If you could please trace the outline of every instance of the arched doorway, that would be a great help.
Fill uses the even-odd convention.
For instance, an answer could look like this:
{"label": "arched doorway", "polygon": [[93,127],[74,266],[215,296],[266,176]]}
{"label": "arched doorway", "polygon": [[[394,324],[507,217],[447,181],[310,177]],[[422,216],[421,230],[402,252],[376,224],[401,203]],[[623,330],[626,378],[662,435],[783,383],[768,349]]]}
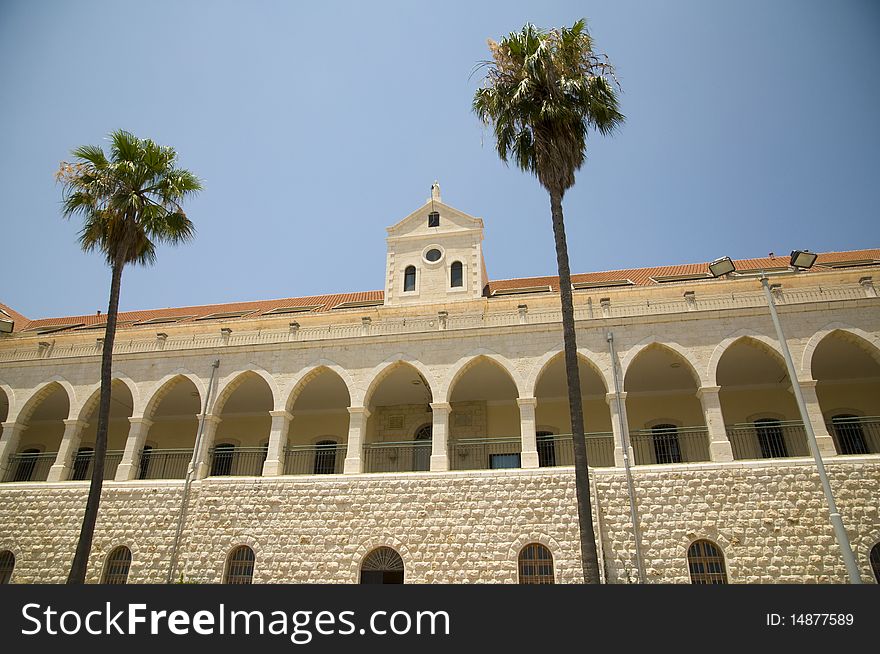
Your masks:
{"label": "arched doorway", "polygon": [[360,584],[404,584],[404,562],[398,553],[390,547],[382,546],[371,551],[365,558],[361,565]]}

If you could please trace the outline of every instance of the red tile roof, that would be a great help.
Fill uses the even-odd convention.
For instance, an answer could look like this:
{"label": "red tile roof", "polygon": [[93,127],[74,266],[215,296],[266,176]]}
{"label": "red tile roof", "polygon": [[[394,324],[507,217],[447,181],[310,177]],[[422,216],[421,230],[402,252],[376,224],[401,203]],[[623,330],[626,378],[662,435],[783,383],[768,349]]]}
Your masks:
{"label": "red tile roof", "polygon": [[7,316],[14,321],[14,325],[13,330],[16,332],[21,331],[22,327],[30,322],[30,320],[7,305],[0,302],[0,318],[7,319],[6,316]]}
{"label": "red tile roof", "polygon": [[[341,303],[379,301],[385,296],[382,290],[361,292],[183,307],[119,312],[119,327],[136,326],[139,322],[160,318],[181,318],[180,323],[188,323],[212,314],[241,311],[248,311],[247,317],[257,317],[278,308],[318,305],[308,313],[328,312]],[[589,282],[594,283],[628,279],[638,286],[649,286],[658,284],[655,279],[659,277],[707,273],[709,263],[693,263],[678,265],[637,268],[572,275],[572,283]],[[103,324],[106,320],[105,313],[30,320],[0,304],[16,321],[15,332],[66,325],[87,326]],[[823,264],[861,260],[868,260],[880,263],[880,248],[842,252],[821,253],[813,270],[827,270],[828,266]],[[558,276],[489,281],[485,293],[491,295],[493,291],[545,285],[558,292]],[[788,267],[789,256],[776,256],[734,261],[739,270]],[[289,313],[291,318],[299,314]]]}

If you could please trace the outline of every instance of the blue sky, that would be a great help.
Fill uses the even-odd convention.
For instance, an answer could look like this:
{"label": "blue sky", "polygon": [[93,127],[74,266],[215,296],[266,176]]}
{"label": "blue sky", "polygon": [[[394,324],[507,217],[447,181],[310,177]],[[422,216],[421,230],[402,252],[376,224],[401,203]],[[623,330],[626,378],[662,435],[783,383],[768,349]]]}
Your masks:
{"label": "blue sky", "polygon": [[103,144],[107,133],[120,127],[178,149],[182,164],[204,179],[205,191],[187,206],[199,233],[190,245],[160,249],[157,266],[125,270],[121,303],[122,310],[379,289],[383,286],[385,229],[425,202],[432,180],[439,179],[445,202],[486,221],[484,248],[490,279],[556,274],[548,198],[535,179],[499,162],[491,138],[469,109],[480,76],[469,77],[475,63],[488,57],[486,42],[530,22],[546,27],[568,24],[585,15],[597,45],[617,65],[626,123],[615,137],[590,139],[587,162],[564,201],[572,269],[577,272],[788,252],[791,248],[837,250],[879,246],[880,190],[880,4],[868,1],[606,2],[342,2],[50,1],[1,0],[0,5],[0,199],[0,244],[4,264],[0,300],[32,318],[106,311],[110,273],[99,255],[82,253],[76,242],[78,224],[62,220],[53,171],[80,144]]}

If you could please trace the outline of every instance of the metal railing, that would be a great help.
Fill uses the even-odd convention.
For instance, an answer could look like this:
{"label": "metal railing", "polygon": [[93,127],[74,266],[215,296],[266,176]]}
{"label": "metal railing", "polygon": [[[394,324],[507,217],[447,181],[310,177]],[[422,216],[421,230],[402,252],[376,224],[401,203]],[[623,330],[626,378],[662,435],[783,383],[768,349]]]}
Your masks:
{"label": "metal railing", "polygon": [[700,426],[634,430],[630,432],[630,441],[632,448],[635,465],[665,464],[680,463],[702,462],[710,460],[709,449],[708,431],[706,427]]}
{"label": "metal railing", "polygon": [[[494,311],[487,308],[486,312],[450,315],[441,320],[436,316],[376,319],[367,325],[359,321],[364,312],[353,312],[346,315],[358,322],[345,322],[302,327],[291,332],[290,328],[233,332],[227,336],[212,334],[174,335],[160,342],[156,339],[154,330],[134,330],[131,340],[117,339],[114,345],[114,354],[196,349],[347,338],[375,335],[387,335],[530,324],[560,323],[562,317],[559,309],[540,309],[523,313],[516,311]],[[635,302],[618,302],[615,296],[610,303],[593,302],[593,297],[608,292],[598,289],[589,293],[582,291],[576,292],[575,319],[579,321],[698,311],[766,307],[766,300],[761,292],[749,292],[706,295],[695,295],[691,299],[662,297],[655,300],[645,299]],[[37,346],[37,340],[0,352],[0,362],[100,355],[100,345],[94,343],[53,344],[47,348]],[[860,284],[845,284],[832,287],[812,287],[785,289],[777,300],[782,305],[866,299],[866,290]],[[367,309],[370,314],[375,315],[375,309]],[[119,332],[123,337],[131,332]]]}
{"label": "metal railing", "polygon": [[139,458],[137,479],[184,479],[193,456],[193,449],[148,449],[144,448]]}
{"label": "metal railing", "polygon": [[[574,458],[572,438],[571,434],[554,434],[547,436],[537,436],[537,448],[540,467],[567,466],[574,466]],[[608,432],[585,433],[588,466],[593,467],[614,467],[614,441],[613,434]]]}
{"label": "metal railing", "polygon": [[735,460],[746,460],[811,456],[803,424],[799,421],[774,421],[728,425],[726,429]]}
{"label": "metal railing", "polygon": [[838,454],[843,455],[876,454],[880,453],[880,417],[874,416],[862,417],[836,418],[827,423],[827,428],[833,439]]}
{"label": "metal railing", "polygon": [[432,441],[428,440],[381,442],[365,444],[364,449],[363,470],[369,473],[426,471],[430,470],[430,461],[432,449]]}
{"label": "metal railing", "polygon": [[[70,476],[70,480],[91,480],[92,472],[94,461],[94,452],[89,451],[87,452],[78,452],[74,457]],[[114,479],[118,466],[122,459],[123,454],[123,450],[112,450],[105,453],[105,459],[103,479],[108,480]]]}
{"label": "metal railing", "polygon": [[298,445],[286,447],[283,475],[342,474],[344,467],[344,462],[346,455],[346,445]]}
{"label": "metal railing", "polygon": [[225,447],[221,445],[210,449],[209,456],[209,476],[262,476],[263,465],[266,459],[268,450],[266,446],[246,447]]}
{"label": "metal railing", "polygon": [[463,438],[450,442],[451,462],[451,469],[456,470],[470,470],[516,468],[521,468],[521,456],[522,446],[521,437],[479,438]]}
{"label": "metal railing", "polygon": [[46,481],[50,469],[57,457],[58,452],[22,452],[10,456],[3,482],[13,482]]}

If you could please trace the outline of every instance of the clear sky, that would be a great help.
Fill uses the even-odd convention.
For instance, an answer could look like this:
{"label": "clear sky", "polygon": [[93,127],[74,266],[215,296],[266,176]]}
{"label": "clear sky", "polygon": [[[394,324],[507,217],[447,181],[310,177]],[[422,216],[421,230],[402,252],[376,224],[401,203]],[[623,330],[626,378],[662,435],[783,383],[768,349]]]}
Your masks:
{"label": "clear sky", "polygon": [[556,274],[548,198],[535,179],[499,162],[491,137],[469,109],[481,76],[469,77],[476,62],[488,58],[486,43],[530,22],[548,28],[586,17],[597,45],[617,66],[627,123],[613,138],[592,137],[587,161],[564,202],[573,272],[785,253],[795,247],[823,251],[880,246],[880,2],[854,0],[535,2],[372,2],[62,1],[0,0],[0,257],[0,300],[32,318],[106,311],[110,274],[99,254],[83,254],[76,243],[78,224],[60,219],[61,188],[52,179],[59,162],[80,144],[104,144],[107,133],[120,127],[178,149],[182,164],[204,180],[205,191],[186,207],[199,232],[192,243],[161,250],[155,267],[126,269],[120,307],[126,310],[376,289],[383,288],[385,229],[425,202],[436,178],[446,203],[485,220],[485,257],[490,279]]}

